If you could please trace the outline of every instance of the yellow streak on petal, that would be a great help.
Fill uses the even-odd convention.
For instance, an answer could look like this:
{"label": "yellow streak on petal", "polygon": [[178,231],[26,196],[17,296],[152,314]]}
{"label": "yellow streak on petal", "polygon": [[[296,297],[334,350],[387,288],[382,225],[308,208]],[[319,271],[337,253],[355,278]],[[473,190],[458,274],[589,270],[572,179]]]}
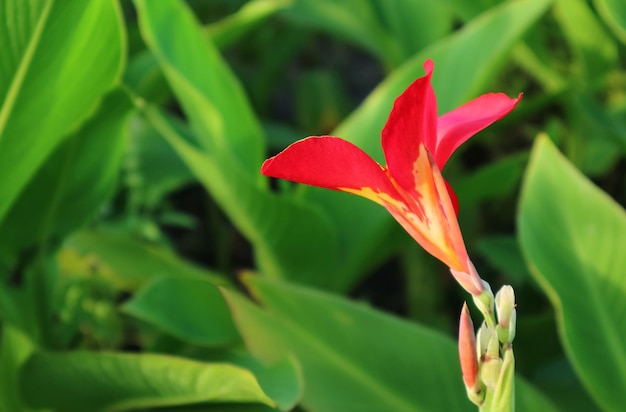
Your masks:
{"label": "yellow streak on petal", "polygon": [[415,189],[409,192],[400,187],[393,178],[389,176],[391,182],[397,191],[397,197],[385,192],[379,192],[370,187],[354,188],[338,187],[339,190],[364,197],[385,207],[409,234],[428,252],[453,269],[464,272],[468,272],[467,264],[468,258],[454,209],[441,174],[432,157],[425,147],[421,144],[419,155],[413,166],[413,171],[416,184]]}
{"label": "yellow streak on petal", "polygon": [[364,187],[359,189],[339,187],[338,190],[357,195],[364,197],[377,203],[381,205],[385,206],[385,202],[397,202],[399,201],[393,198],[393,197],[386,193],[376,191],[370,187]]}
{"label": "yellow streak on petal", "polygon": [[414,164],[415,192],[412,197],[415,202],[415,206],[425,215],[420,229],[427,240],[438,251],[435,253],[426,249],[453,269],[466,271],[467,254],[453,206],[440,172],[432,157],[425,147],[421,145],[418,157]]}

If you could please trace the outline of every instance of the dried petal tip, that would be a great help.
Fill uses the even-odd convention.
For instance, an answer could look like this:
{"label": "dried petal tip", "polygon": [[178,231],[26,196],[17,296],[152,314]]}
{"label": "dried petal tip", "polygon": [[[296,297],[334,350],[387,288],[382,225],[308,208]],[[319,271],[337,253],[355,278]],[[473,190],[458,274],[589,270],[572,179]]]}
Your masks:
{"label": "dried petal tip", "polygon": [[462,372],[463,376],[463,380],[467,388],[473,388],[476,384],[478,373],[478,362],[476,348],[476,342],[475,333],[472,320],[465,302],[460,316],[459,333],[459,339],[458,343],[459,347],[459,353]]}

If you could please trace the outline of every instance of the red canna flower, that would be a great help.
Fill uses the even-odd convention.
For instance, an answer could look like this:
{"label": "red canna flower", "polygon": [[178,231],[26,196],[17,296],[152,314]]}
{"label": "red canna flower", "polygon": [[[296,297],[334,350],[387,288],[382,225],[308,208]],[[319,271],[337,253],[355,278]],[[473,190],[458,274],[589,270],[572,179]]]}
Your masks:
{"label": "red canna flower", "polygon": [[440,171],[456,148],[476,133],[508,114],[514,108],[521,97],[512,99],[501,93],[485,94],[438,118],[436,98],[430,82],[434,63],[428,59],[424,64],[426,74],[413,82],[395,102],[382,134],[382,145],[387,163],[386,167],[380,165],[358,147],[340,138],[331,136],[309,137],[294,143],[277,155],[265,161],[261,170],[264,175],[360,195],[384,206],[412,237],[427,251],[447,265],[458,282],[472,295],[479,295],[485,287],[468,257],[456,216],[456,197]]}

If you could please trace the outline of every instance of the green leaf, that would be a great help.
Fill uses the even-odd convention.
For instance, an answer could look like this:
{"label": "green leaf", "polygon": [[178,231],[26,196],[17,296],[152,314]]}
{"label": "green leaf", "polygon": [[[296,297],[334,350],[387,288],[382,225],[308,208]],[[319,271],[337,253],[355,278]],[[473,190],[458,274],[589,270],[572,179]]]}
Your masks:
{"label": "green leaf", "polygon": [[[432,81],[437,98],[440,113],[445,113],[475,97],[489,85],[506,55],[520,38],[539,18],[550,4],[550,0],[523,0],[514,2],[508,2],[483,14],[466,25],[456,33],[437,42],[415,56],[394,72],[370,94],[363,104],[332,133],[353,142],[380,161],[382,157],[380,146],[380,131],[383,127],[396,97],[417,77],[423,75],[422,63],[429,57],[434,59],[436,65]],[[339,290],[347,290],[355,281],[364,267],[369,267],[366,263],[380,260],[381,242],[385,241],[386,226],[391,223],[391,218],[384,209],[365,200],[326,190],[303,188],[305,199],[323,207],[342,238],[338,241],[346,248],[341,252],[344,257],[339,275],[334,274],[334,287]]]}
{"label": "green leaf", "polygon": [[176,94],[203,148],[219,156],[234,157],[245,171],[261,182],[259,170],[264,153],[264,141],[261,127],[252,110],[242,87],[221,57],[215,46],[202,35],[201,30],[192,13],[182,2],[175,0],[150,1],[136,0],[135,4],[138,10],[141,33],[147,45],[158,61],[170,85]]}
{"label": "green leaf", "polygon": [[214,363],[205,363],[164,355],[146,354],[96,353],[83,352],[59,353],[39,352],[28,359],[21,373],[20,385],[23,398],[32,407],[50,408],[70,412],[101,410],[110,412],[131,410],[152,407],[193,404],[208,402],[254,402],[273,405],[273,401],[264,394],[251,372],[233,365]]}
{"label": "green leaf", "polygon": [[626,44],[626,3],[620,0],[594,0],[595,7],[608,26],[612,29],[616,37],[620,39],[622,43]]}
{"label": "green leaf", "polygon": [[196,266],[178,257],[166,248],[136,239],[127,234],[107,229],[81,230],[73,234],[58,253],[57,260],[60,272],[67,276],[85,278],[100,277],[117,288],[128,290],[133,290],[150,280],[165,276],[172,276],[206,280],[217,285],[229,284],[227,280],[216,274]]}
{"label": "green leaf", "polygon": [[601,80],[608,70],[614,68],[618,61],[618,52],[617,45],[613,39],[598,20],[585,0],[555,0],[555,15],[569,44],[573,51],[577,60],[578,77],[586,82]]}
{"label": "green leaf", "polygon": [[[333,229],[320,212],[300,201],[289,198],[280,198],[269,192],[259,181],[267,182],[259,173],[261,157],[260,148],[262,133],[238,84],[215,50],[207,45],[189,11],[179,2],[168,0],[153,2],[137,0],[142,33],[162,65],[169,81],[196,133],[190,139],[184,127],[161,114],[156,109],[137,101],[148,121],[174,148],[197,178],[202,183],[229,218],[254,246],[257,263],[265,275],[277,277],[296,277],[304,282],[322,285],[329,282],[332,273],[331,268],[337,253]],[[190,42],[194,47],[184,44],[184,54],[171,47],[172,37]],[[206,68],[213,65],[218,68],[211,74],[206,74]],[[202,149],[194,146],[190,141],[200,141]],[[236,160],[232,155],[235,150],[240,155]]]}
{"label": "green leaf", "polygon": [[234,325],[229,311],[216,287],[207,281],[193,278],[167,277],[160,277],[147,284],[139,290],[135,296],[123,306],[123,311],[130,315],[145,321],[182,340],[193,344],[207,346],[223,346],[239,342],[239,335]]}
{"label": "green leaf", "polygon": [[[265,308],[261,309],[234,292],[222,289],[236,322],[249,349],[253,354],[268,362],[276,361],[287,353],[293,354],[301,364],[306,385],[302,404],[307,410],[328,412],[375,411],[465,411],[476,410],[467,399],[461,377],[456,345],[447,337],[418,325],[407,323],[376,311],[361,304],[354,304],[344,299],[312,290],[262,278],[249,276],[244,280],[249,289]],[[551,406],[538,394],[522,382],[518,382],[520,411],[552,411]]]}
{"label": "green leaf", "polygon": [[121,14],[117,1],[111,0],[82,1],[76,0],[27,2],[20,0],[1,0],[0,5],[0,38],[6,39],[0,52],[0,102],[0,190],[0,222],[4,219],[8,210],[26,184],[56,146],[92,112],[102,94],[111,88],[120,74],[125,50]]}
{"label": "green leaf", "polygon": [[181,127],[150,106],[142,106],[143,112],[149,122],[176,150],[201,183],[205,186],[235,225],[251,242],[255,248],[254,252],[259,266],[265,275],[276,277],[290,277],[309,284],[326,285],[332,281],[331,270],[337,251],[333,229],[324,217],[317,210],[302,202],[286,197],[279,197],[256,186],[250,176],[246,175],[239,165],[225,157],[198,150],[180,133]]}
{"label": "green leaf", "polygon": [[6,412],[15,411],[26,412],[30,410],[25,408],[19,398],[17,385],[19,373],[21,368],[34,350],[33,343],[20,331],[9,323],[4,322],[2,329],[2,337],[0,349],[0,411]]}
{"label": "green leaf", "polygon": [[265,393],[275,401],[277,406],[281,410],[290,410],[300,401],[304,389],[304,385],[301,368],[297,360],[290,356],[285,356],[277,361],[269,363],[262,362],[253,357],[248,352],[238,351],[230,351],[222,358],[216,358],[220,361],[234,364],[240,366],[253,372]]}
{"label": "green leaf", "polygon": [[626,310],[626,258],[623,251],[626,246],[626,214],[614,201],[591,183],[564,158],[547,138],[541,136],[535,144],[524,182],[518,222],[519,238],[525,255],[532,267],[532,272],[548,295],[557,312],[561,335],[566,351],[583,382],[598,403],[608,410],[620,410],[626,402],[626,392],[615,389],[626,387],[626,326],[624,314]]}
{"label": "green leaf", "polygon": [[95,115],[78,130],[61,143],[28,183],[14,203],[5,220],[0,226],[0,247],[11,249],[16,251],[45,241],[54,236],[61,238],[82,224],[86,219],[95,215],[96,210],[111,194],[118,177],[125,143],[125,135],[124,130],[129,112],[132,106],[127,96],[118,90],[108,95],[103,101]]}

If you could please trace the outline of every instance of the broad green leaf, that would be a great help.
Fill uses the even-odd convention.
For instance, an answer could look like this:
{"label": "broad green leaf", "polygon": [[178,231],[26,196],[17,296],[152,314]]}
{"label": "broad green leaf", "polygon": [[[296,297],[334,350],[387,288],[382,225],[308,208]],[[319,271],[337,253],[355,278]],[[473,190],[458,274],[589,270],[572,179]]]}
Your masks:
{"label": "broad green leaf", "polygon": [[118,288],[126,290],[133,290],[150,280],[165,276],[172,276],[206,280],[218,285],[228,284],[227,280],[209,271],[198,267],[178,257],[166,248],[133,238],[128,234],[106,229],[81,230],[73,234],[59,251],[57,257],[60,272],[67,276],[80,278],[97,276]]}
{"label": "broad green leaf", "polygon": [[608,410],[620,410],[626,402],[626,392],[615,388],[626,387],[626,319],[623,315],[626,311],[626,257],[623,252],[626,245],[626,215],[621,207],[590,182],[561,155],[547,138],[541,136],[536,142],[526,174],[521,198],[518,225],[520,243],[534,275],[548,295],[557,312],[561,335],[566,351],[581,379],[597,402]]}
{"label": "broad green leaf", "polygon": [[618,63],[618,52],[617,45],[614,40],[606,31],[585,0],[555,0],[555,16],[561,27],[564,34],[578,61],[576,63],[580,79],[593,84],[594,81],[601,80],[604,75]]}
{"label": "broad green leaf", "polygon": [[4,219],[10,207],[26,184],[45,160],[66,135],[78,126],[95,108],[99,98],[112,87],[120,74],[125,50],[121,14],[116,0],[96,0],[86,2],[82,0],[54,0],[42,1],[0,0],[0,38],[4,40],[0,53],[0,168],[0,222]]}
{"label": "broad green leaf", "polygon": [[30,409],[26,409],[20,400],[18,394],[18,387],[17,383],[20,369],[32,353],[34,349],[33,343],[20,331],[9,323],[3,322],[1,343],[0,348],[0,411],[5,412],[17,411],[24,412],[30,411]]}
{"label": "broad green leaf", "polygon": [[[247,2],[236,12],[221,20],[204,27],[203,33],[217,48],[224,49],[260,25],[274,14],[288,5],[291,0],[252,0]],[[147,50],[132,55],[124,75],[124,83],[130,87],[135,93],[154,103],[161,103],[171,96],[171,92],[156,58]]]}
{"label": "broad green leaf", "polygon": [[145,321],[166,332],[182,340],[193,344],[207,346],[223,346],[239,342],[239,335],[234,325],[229,311],[216,287],[205,280],[194,278],[170,277],[159,277],[143,286],[123,307],[124,312]]}
{"label": "broad green leaf", "polygon": [[109,412],[126,411],[152,407],[221,402],[253,402],[273,405],[273,401],[265,395],[251,372],[233,365],[217,363],[204,363],[166,355],[148,354],[98,353],[80,352],[56,353],[39,352],[30,357],[22,370],[20,382],[21,393],[25,402],[32,407],[50,408],[67,412],[79,412],[100,410]]}
{"label": "broad green leaf", "polygon": [[[337,253],[333,229],[322,214],[300,201],[289,198],[280,198],[268,192],[264,185],[259,185],[260,152],[255,154],[262,132],[233,76],[214,50],[207,46],[188,10],[179,2],[168,0],[153,2],[137,0],[143,35],[161,63],[171,86],[195,129],[195,139],[185,136],[185,129],[162,115],[155,109],[138,101],[148,121],[174,148],[197,178],[206,188],[230,219],[255,247],[255,256],[262,271],[270,277],[297,277],[304,282],[323,285],[329,282],[331,264]],[[179,32],[185,33],[185,38],[195,46],[181,54],[169,47],[173,32],[178,39]],[[247,164],[233,158],[228,150],[219,150],[225,144],[247,155]],[[208,76],[204,67],[215,63],[220,69]],[[222,86],[208,90],[207,77]],[[188,140],[204,142],[203,150],[194,146]],[[198,72],[192,74],[187,67],[197,68]],[[172,22],[171,15],[178,16]]]}
{"label": "broad green leaf", "polygon": [[258,172],[264,153],[262,129],[251,108],[242,87],[221,57],[215,46],[201,34],[201,30],[192,13],[181,1],[173,0],[150,1],[136,0],[135,4],[139,14],[139,23],[142,36],[159,63],[170,85],[177,96],[203,148],[217,156],[234,157],[248,174],[255,176],[257,182],[262,180]]}
{"label": "broad green leaf", "polygon": [[[264,310],[232,291],[222,290],[232,311],[236,323],[248,347],[253,354],[269,362],[279,359],[286,353],[293,354],[301,364],[306,385],[302,404],[307,410],[328,412],[375,411],[470,411],[476,408],[467,400],[461,378],[456,345],[447,337],[418,325],[407,323],[376,311],[361,304],[355,304],[343,299],[316,291],[258,277],[246,277],[245,282],[249,289],[265,308]],[[525,384],[519,383],[519,411],[553,411],[552,407],[539,395]]]}
{"label": "broad green leaf", "polygon": [[331,281],[331,265],[337,252],[333,229],[324,217],[315,209],[302,202],[286,197],[282,198],[257,187],[250,176],[246,175],[239,165],[225,157],[217,156],[213,153],[203,152],[196,148],[180,132],[182,128],[152,107],[143,105],[143,112],[149,122],[176,150],[199,180],[208,190],[216,201],[241,232],[249,239],[254,246],[255,257],[264,274],[275,277],[292,277],[309,284],[326,285]]}
{"label": "broad green leaf", "polygon": [[613,31],[616,36],[620,39],[622,43],[626,44],[626,4],[621,0],[594,0],[594,4],[599,13],[606,23]]}
{"label": "broad green leaf", "polygon": [[82,224],[90,217],[95,215],[98,207],[111,195],[119,173],[125,142],[124,128],[132,105],[127,96],[118,90],[108,95],[103,101],[96,114],[79,129],[61,143],[28,183],[15,201],[5,220],[0,226],[0,247],[18,252],[22,249],[45,241],[54,236],[61,238]]}
{"label": "broad green leaf", "polygon": [[[513,2],[508,2],[483,14],[466,25],[456,33],[437,42],[412,58],[394,72],[374,90],[361,106],[331,134],[350,140],[380,161],[382,157],[380,146],[380,134],[396,97],[416,78],[423,75],[422,63],[428,58],[433,58],[435,63],[432,83],[436,94],[440,113],[444,113],[476,97],[487,88],[507,54],[524,33],[536,22],[550,4],[550,0],[524,0]],[[326,190],[303,188],[305,199],[320,205],[328,214],[341,237],[340,244],[346,248],[340,252],[345,259],[341,263],[341,276],[334,274],[334,287],[339,290],[347,290],[361,274],[357,271],[367,262],[380,260],[381,243],[385,241],[386,226],[391,223],[391,219],[383,208],[365,200]]]}

